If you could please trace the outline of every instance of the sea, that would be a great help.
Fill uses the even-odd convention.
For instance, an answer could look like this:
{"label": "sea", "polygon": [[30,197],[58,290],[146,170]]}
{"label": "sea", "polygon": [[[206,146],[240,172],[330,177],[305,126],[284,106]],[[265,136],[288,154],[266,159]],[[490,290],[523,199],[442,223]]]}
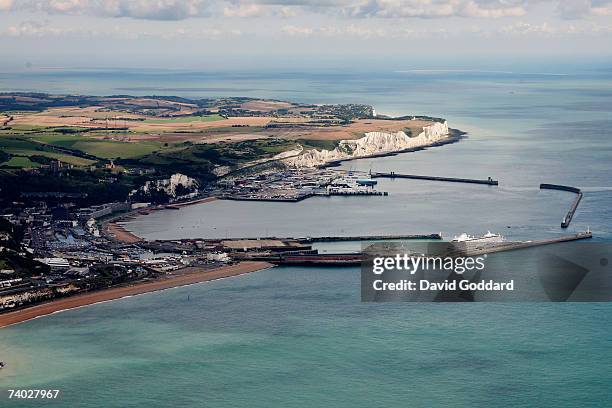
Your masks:
{"label": "sea", "polygon": [[[360,299],[360,268],[278,267],[246,275],[141,295],[67,311],[0,329],[0,359],[8,364],[0,373],[0,392],[10,389],[60,389],[60,400],[40,402],[46,406],[112,407],[189,406],[220,407],[300,407],[565,406],[596,407],[612,405],[612,306],[608,303],[363,303]],[[446,118],[450,127],[467,132],[460,142],[417,152],[344,162],[339,168],[348,171],[377,171],[500,180],[498,186],[469,185],[411,180],[380,180],[377,187],[389,196],[313,198],[297,203],[214,202],[142,216],[125,227],[149,239],[211,237],[355,235],[442,233],[447,239],[459,234],[501,233],[510,240],[531,240],[592,230],[596,244],[612,242],[612,62],[587,62],[571,64],[506,65],[492,69],[407,66],[403,69],[286,70],[216,71],[140,70],[40,70],[0,74],[0,91],[36,91],[108,95],[176,95],[188,97],[247,96],[311,103],[367,103],[383,115],[427,115]],[[569,193],[539,190],[539,183],[567,184],[581,188],[585,195],[568,231],[559,226],[573,198]],[[330,252],[357,248],[360,244],[319,244],[319,250]],[[34,401],[8,401],[4,393],[1,406],[34,406]],[[531,270],[518,268],[514,273],[531,274]]]}

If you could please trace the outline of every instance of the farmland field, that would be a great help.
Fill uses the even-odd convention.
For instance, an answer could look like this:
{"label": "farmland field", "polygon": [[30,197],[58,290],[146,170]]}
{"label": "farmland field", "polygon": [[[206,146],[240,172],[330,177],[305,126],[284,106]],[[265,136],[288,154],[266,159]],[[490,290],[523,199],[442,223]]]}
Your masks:
{"label": "farmland field", "polygon": [[[0,148],[1,150],[14,156],[42,156],[78,166],[86,166],[94,163],[94,161],[54,151],[33,141],[4,137],[0,137]],[[27,164],[27,162],[14,157],[11,159],[13,163],[23,163]]]}
{"label": "farmland field", "polygon": [[119,158],[133,158],[143,156],[159,149],[164,145],[162,143],[154,141],[127,142],[103,140],[77,135],[50,134],[48,135],[36,135],[31,139],[41,142],[81,151],[88,154],[102,158],[108,159]]}
{"label": "farmland field", "polygon": [[20,168],[37,168],[41,166],[41,164],[31,161],[28,157],[18,156],[13,156],[7,161],[0,164],[0,165],[4,166]]}
{"label": "farmland field", "polygon": [[216,121],[225,120],[225,118],[219,115],[208,115],[206,116],[190,116],[173,118],[161,119],[149,119],[142,121],[145,123],[155,124],[174,123],[204,122],[212,122]]}

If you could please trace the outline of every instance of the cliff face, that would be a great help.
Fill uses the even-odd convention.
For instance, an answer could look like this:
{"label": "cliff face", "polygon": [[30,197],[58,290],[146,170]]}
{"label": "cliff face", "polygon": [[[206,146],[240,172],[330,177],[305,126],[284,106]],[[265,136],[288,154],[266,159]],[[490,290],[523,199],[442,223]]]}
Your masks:
{"label": "cliff face", "polygon": [[163,191],[170,196],[174,197],[177,195],[176,191],[180,184],[185,189],[190,191],[197,190],[198,184],[196,180],[180,173],[175,173],[168,179],[153,181],[147,181],[141,190],[146,194],[151,192],[152,190]]}
{"label": "cliff face", "polygon": [[422,147],[431,145],[447,137],[449,132],[446,120],[444,123],[437,122],[423,128],[422,132],[417,137],[409,137],[404,131],[399,131],[394,133],[384,132],[367,132],[363,138],[352,140],[342,140],[334,150],[318,150],[314,149],[305,151],[297,156],[287,158],[283,160],[286,164],[296,167],[312,167],[325,164],[333,161],[364,157],[380,154],[396,152],[412,148]]}

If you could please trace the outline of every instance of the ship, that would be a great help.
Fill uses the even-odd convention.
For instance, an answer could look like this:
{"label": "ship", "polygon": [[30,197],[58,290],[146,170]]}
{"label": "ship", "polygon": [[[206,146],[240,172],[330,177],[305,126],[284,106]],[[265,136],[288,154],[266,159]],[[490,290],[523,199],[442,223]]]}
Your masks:
{"label": "ship", "polygon": [[499,234],[495,234],[488,231],[487,233],[481,236],[472,236],[465,233],[460,234],[459,236],[455,236],[451,242],[458,245],[463,246],[470,248],[475,248],[487,246],[498,243],[504,242],[504,237]]}

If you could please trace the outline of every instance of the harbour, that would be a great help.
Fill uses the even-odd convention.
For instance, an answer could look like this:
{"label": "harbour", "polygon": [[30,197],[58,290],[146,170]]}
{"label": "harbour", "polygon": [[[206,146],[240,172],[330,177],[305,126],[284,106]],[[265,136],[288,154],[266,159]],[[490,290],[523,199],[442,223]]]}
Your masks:
{"label": "harbour", "polygon": [[[608,303],[504,304],[497,303],[449,304],[361,304],[358,267],[279,266],[258,272],[99,304],[52,315],[2,329],[1,360],[8,362],[0,380],[5,387],[41,388],[46,383],[67,391],[58,405],[112,405],[121,394],[123,405],[138,406],[141,399],[155,398],[160,404],[189,406],[196,400],[221,407],[239,406],[303,405],[306,391],[312,406],[396,406],[399,401],[442,406],[457,405],[488,406],[533,405],[534,392],[548,405],[561,406],[574,399],[596,407],[611,401],[605,385],[612,380],[607,364],[611,351],[605,340],[612,317]],[[379,189],[390,192],[388,197],[314,197],[295,203],[217,200],[213,202],[139,216],[125,224],[126,229],[146,240],[183,238],[367,236],[440,231],[447,238],[465,231],[480,235],[489,229],[519,242],[561,236],[593,226],[593,243],[610,241],[610,150],[602,148],[609,139],[606,111],[580,111],[580,121],[570,118],[577,106],[606,104],[605,94],[599,97],[592,91],[608,89],[606,82],[586,83],[587,77],[570,77],[577,82],[564,86],[562,77],[505,75],[453,73],[428,74],[384,73],[360,78],[352,74],[293,79],[284,89],[297,89],[295,95],[319,102],[322,83],[331,100],[348,100],[355,96],[374,101],[378,111],[409,111],[416,106],[429,113],[447,112],[452,123],[470,132],[464,143],[372,160],[344,162],[343,169],[418,174],[436,174],[481,179],[487,174],[500,177],[501,188],[486,188],[475,184],[402,181],[379,177]],[[538,193],[537,187],[549,175],[559,182],[583,187],[585,196],[567,232],[558,227],[571,198]],[[534,268],[519,250],[506,252],[517,271]],[[99,87],[101,94],[108,94],[108,81],[99,86],[89,73],[85,79],[64,86]],[[254,79],[257,88],[279,89],[276,82]],[[156,87],[177,86],[157,74]],[[241,87],[234,77],[219,81],[225,86]],[[440,98],[441,83],[453,97]],[[193,87],[215,86],[201,78]],[[334,250],[337,242],[324,242],[319,246]],[[597,163],[597,172],[583,163]],[[475,379],[467,389],[464,378]],[[446,392],[439,392],[442,379]]]}

